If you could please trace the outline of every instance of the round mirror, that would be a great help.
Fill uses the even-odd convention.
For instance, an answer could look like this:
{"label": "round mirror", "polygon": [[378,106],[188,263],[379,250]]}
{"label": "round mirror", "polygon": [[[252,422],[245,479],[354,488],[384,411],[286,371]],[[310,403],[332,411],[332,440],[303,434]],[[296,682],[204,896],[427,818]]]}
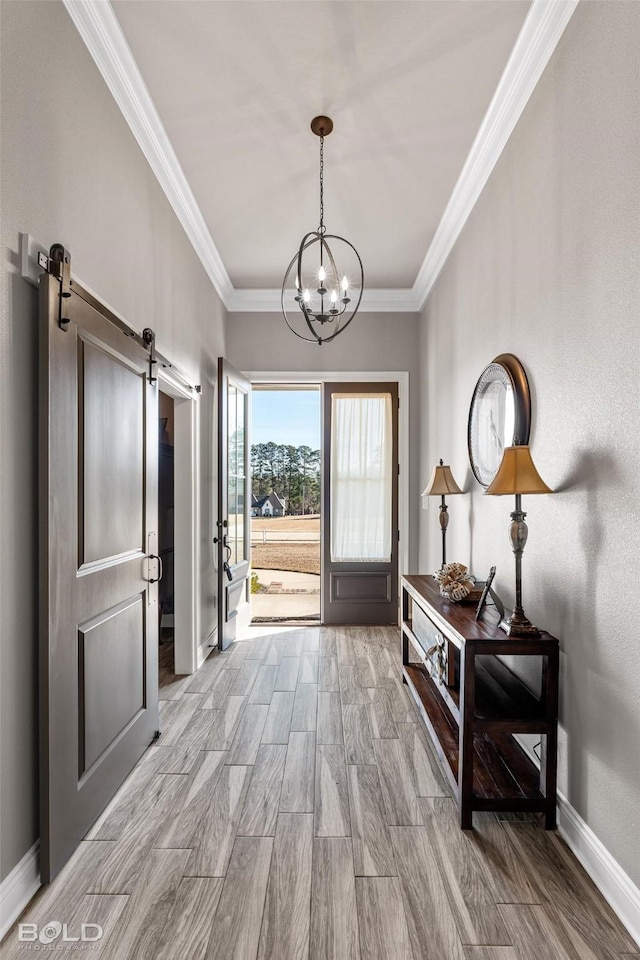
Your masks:
{"label": "round mirror", "polygon": [[520,362],[512,354],[503,354],[493,360],[483,371],[476,385],[470,407],[468,429],[468,443],[470,462],[475,477],[482,486],[488,487],[494,478],[500,465],[505,447],[528,443],[530,428],[530,395],[526,375]]}

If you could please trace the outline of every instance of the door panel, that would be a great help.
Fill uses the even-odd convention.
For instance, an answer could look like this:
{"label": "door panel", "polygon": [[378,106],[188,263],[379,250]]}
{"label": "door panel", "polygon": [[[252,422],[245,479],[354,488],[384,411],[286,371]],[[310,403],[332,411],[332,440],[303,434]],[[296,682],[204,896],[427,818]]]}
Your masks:
{"label": "door panel", "polygon": [[369,603],[389,603],[391,599],[392,581],[390,574],[383,572],[379,573],[369,572],[362,573],[331,571],[331,601],[361,601]]}
{"label": "door panel", "polygon": [[139,371],[79,336],[79,438],[82,467],[79,475],[80,487],[82,563],[102,560],[132,551],[141,551],[143,547],[144,455],[144,429],[143,416],[146,384]]}
{"label": "door panel", "polygon": [[[86,773],[145,706],[145,607],[142,594],[101,614],[78,628],[79,652],[79,737],[80,777]],[[119,677],[118,685],[114,686],[112,679],[115,675]]]}
{"label": "door panel", "polygon": [[324,521],[323,550],[323,623],[377,624],[397,623],[398,614],[398,383],[325,383],[323,389],[323,440],[324,444],[323,491]]}
{"label": "door panel", "polygon": [[157,389],[149,381],[149,354],[139,337],[124,335],[74,283],[64,307],[65,327],[59,325],[60,283],[48,273],[41,280],[40,554],[41,558],[40,725],[41,841],[41,873],[45,883],[54,878],[133,767],[158,730],[157,585],[159,563],[148,555],[157,553]]}
{"label": "door panel", "polygon": [[249,522],[250,493],[249,488],[249,424],[250,382],[222,358],[218,360],[218,533],[216,540],[218,547],[218,646],[225,650],[238,635],[240,627],[249,622],[250,612],[248,586],[248,576],[250,563]]}

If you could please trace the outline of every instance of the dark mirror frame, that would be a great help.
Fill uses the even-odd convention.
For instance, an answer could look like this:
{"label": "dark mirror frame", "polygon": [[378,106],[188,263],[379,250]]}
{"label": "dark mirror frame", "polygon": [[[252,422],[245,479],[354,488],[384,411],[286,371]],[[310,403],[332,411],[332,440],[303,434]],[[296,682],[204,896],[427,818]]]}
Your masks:
{"label": "dark mirror frame", "polygon": [[468,426],[467,435],[469,460],[476,480],[484,487],[488,486],[477,475],[471,451],[471,415],[476,397],[479,382],[487,369],[493,365],[500,365],[506,373],[512,385],[515,405],[514,418],[514,430],[512,442],[506,445],[516,446],[529,444],[531,424],[531,399],[528,381],[524,368],[515,355],[508,353],[497,355],[482,371],[475,386],[469,410]]}

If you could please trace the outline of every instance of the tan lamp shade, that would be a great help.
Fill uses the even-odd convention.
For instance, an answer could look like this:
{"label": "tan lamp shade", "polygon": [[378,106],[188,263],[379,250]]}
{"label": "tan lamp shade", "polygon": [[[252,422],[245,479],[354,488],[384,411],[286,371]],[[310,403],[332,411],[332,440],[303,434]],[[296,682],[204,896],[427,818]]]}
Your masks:
{"label": "tan lamp shade", "polygon": [[449,465],[444,465],[442,460],[440,460],[440,465],[435,466],[433,472],[430,482],[423,492],[421,496],[430,496],[434,495],[441,496],[445,495],[462,494],[463,492],[458,486],[452,475],[451,470]]}
{"label": "tan lamp shade", "polygon": [[528,445],[520,445],[505,448],[502,461],[495,477],[485,492],[488,495],[530,494],[553,493],[540,476],[532,460],[530,449]]}

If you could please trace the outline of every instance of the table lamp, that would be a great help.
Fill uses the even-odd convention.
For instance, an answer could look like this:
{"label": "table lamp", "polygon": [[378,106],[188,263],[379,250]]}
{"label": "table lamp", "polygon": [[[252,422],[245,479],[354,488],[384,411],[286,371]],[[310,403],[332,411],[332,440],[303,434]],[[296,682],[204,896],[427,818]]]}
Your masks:
{"label": "table lamp", "polygon": [[435,466],[430,482],[423,492],[421,496],[441,496],[441,504],[439,508],[439,519],[442,536],[442,569],[446,562],[446,535],[449,519],[445,495],[462,494],[463,492],[458,486],[453,477],[449,465],[444,465],[441,458],[439,465]]}
{"label": "table lamp", "polygon": [[502,460],[496,476],[485,492],[488,495],[515,495],[515,510],[511,513],[510,538],[516,566],[516,601],[511,615],[502,621],[501,626],[508,636],[522,636],[539,637],[540,632],[525,615],[522,607],[521,566],[522,557],[528,534],[528,529],[525,521],[526,513],[522,512],[521,494],[537,494],[553,492],[542,480],[532,460],[529,445],[520,445],[505,448]]}

